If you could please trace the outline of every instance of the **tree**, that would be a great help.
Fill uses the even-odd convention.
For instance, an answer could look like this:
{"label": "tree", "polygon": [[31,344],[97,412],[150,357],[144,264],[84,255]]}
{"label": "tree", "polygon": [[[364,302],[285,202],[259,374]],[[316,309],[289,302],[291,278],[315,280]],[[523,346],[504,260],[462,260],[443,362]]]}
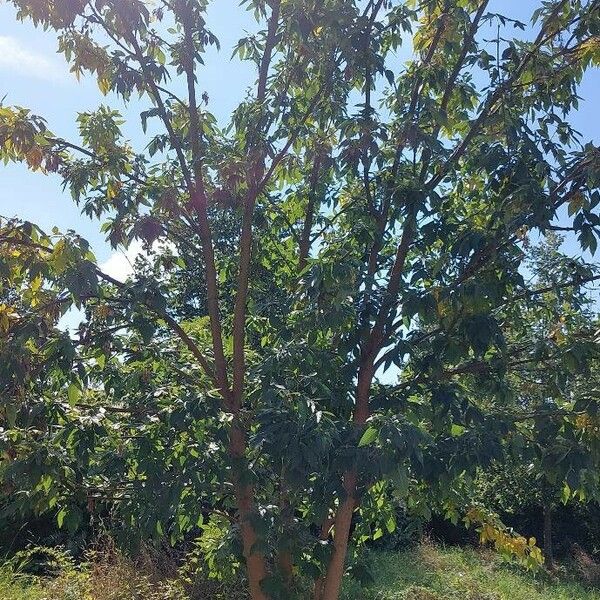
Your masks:
{"label": "tree", "polygon": [[[519,347],[520,356],[507,381],[511,389],[513,406],[507,409],[517,424],[510,444],[506,445],[506,455],[479,478],[486,504],[510,511],[536,505],[543,516],[544,555],[548,567],[553,565],[552,514],[558,504],[578,499],[584,501],[588,493],[595,495],[595,477],[587,475],[595,470],[598,459],[597,406],[599,391],[595,363],[598,323],[594,310],[594,302],[584,282],[593,277],[593,270],[580,259],[567,256],[559,250],[564,239],[550,232],[544,242],[529,249],[529,269],[533,286],[530,295],[543,296],[543,300],[532,302],[527,298],[512,304],[501,319],[508,324],[505,336]],[[556,284],[577,272],[579,281],[563,288]]]}
{"label": "tree", "polygon": [[[436,505],[467,513],[469,499],[461,493],[468,474],[498,456],[514,430],[514,419],[504,411],[508,376],[530,350],[511,339],[498,315],[526,299],[544,300],[522,276],[526,235],[567,227],[592,253],[597,246],[600,154],[593,144],[584,144],[568,122],[582,77],[599,56],[600,2],[541,2],[529,26],[488,11],[488,0],[429,0],[422,2],[315,0],[245,0],[263,29],[240,40],[233,55],[256,64],[257,82],[224,128],[208,111],[209,99],[202,95],[202,64],[208,46],[219,46],[206,21],[206,0],[173,0],[147,5],[138,0],[14,1],[19,17],[56,31],[60,48],[76,73],[96,76],[101,93],[127,100],[137,93],[149,104],[140,114],[144,132],[149,119],[160,124],[142,152],[122,138],[120,113],[107,105],[78,116],[80,140],[67,140],[51,132],[44,120],[19,107],[0,107],[0,152],[4,160],[25,161],[33,171],[57,172],[84,213],[97,218],[115,248],[142,239],[150,253],[125,283],[100,271],[86,242],[72,232],[46,234],[30,223],[2,222],[2,290],[9,298],[0,311],[3,395],[5,399],[4,477],[30,491],[17,497],[76,525],[82,514],[70,508],[72,499],[86,497],[91,511],[97,492],[108,496],[139,525],[176,536],[193,528],[207,513],[219,514],[239,538],[252,600],[294,596],[304,575],[314,579],[314,600],[338,599],[351,539],[359,543],[393,529],[393,502],[402,497],[415,509]],[[58,318],[74,305],[86,309],[78,339],[57,328]],[[595,273],[574,271],[551,283],[558,289],[596,279]],[[590,339],[585,352],[561,356],[582,369],[597,349]],[[403,67],[394,53],[412,35],[413,58]],[[475,386],[487,392],[484,404],[468,393]],[[526,358],[539,365],[547,358],[534,352]],[[497,38],[491,47],[485,41],[489,27]],[[400,381],[389,384],[392,364]]]}

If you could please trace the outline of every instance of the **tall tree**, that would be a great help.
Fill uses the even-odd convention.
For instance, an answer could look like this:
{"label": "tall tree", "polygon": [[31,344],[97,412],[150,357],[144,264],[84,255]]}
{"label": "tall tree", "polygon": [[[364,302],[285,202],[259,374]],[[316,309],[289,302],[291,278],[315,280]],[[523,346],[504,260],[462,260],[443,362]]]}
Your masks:
{"label": "tall tree", "polygon": [[[206,22],[207,0],[162,0],[152,5],[136,0],[12,0],[20,17],[54,30],[74,73],[94,75],[103,94],[128,100],[136,93],[148,104],[140,114],[144,132],[149,119],[159,123],[141,152],[123,138],[119,111],[106,106],[78,115],[79,141],[53,134],[44,120],[19,107],[0,106],[0,154],[4,160],[25,161],[32,170],[58,173],[83,212],[97,219],[115,248],[141,238],[150,252],[126,282],[118,281],[99,270],[87,243],[74,233],[44,233],[30,223],[3,221],[0,233],[3,304],[0,308],[1,378],[6,418],[4,476],[16,487],[27,463],[29,499],[75,525],[80,516],[68,503],[79,494],[93,501],[97,490],[110,494],[119,508],[158,532],[185,533],[207,512],[221,515],[239,535],[251,599],[288,598],[298,593],[298,573],[314,578],[314,600],[338,599],[351,539],[360,542],[393,528],[391,489],[417,506],[433,502],[458,508],[465,475],[498,455],[516,422],[503,410],[507,379],[526,353],[499,316],[524,299],[545,299],[522,276],[526,236],[560,227],[574,231],[584,249],[597,249],[600,151],[584,143],[568,122],[584,72],[599,59],[600,1],[542,1],[527,25],[489,11],[488,0],[428,0],[421,2],[322,0],[246,0],[262,30],[240,40],[233,55],[256,65],[257,82],[223,128],[208,110],[210,100],[202,92],[202,66],[208,47],[220,45]],[[86,309],[76,340],[59,330],[58,318],[72,306]],[[549,284],[559,289],[595,279],[595,272],[574,270]],[[597,350],[591,339],[574,360],[582,370]],[[413,58],[400,65],[395,50],[412,40]],[[470,395],[465,381],[489,392],[484,406]],[[384,374],[394,365],[400,377],[396,385]],[[540,364],[548,357],[532,352],[527,359]]]}

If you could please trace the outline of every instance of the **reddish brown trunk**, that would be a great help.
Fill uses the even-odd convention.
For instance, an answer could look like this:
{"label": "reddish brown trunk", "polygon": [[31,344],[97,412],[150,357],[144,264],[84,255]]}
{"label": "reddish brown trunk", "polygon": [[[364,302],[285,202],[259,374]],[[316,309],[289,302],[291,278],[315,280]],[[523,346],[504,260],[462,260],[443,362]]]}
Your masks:
{"label": "reddish brown trunk", "polygon": [[357,470],[352,470],[345,473],[344,478],[344,488],[346,492],[346,497],[339,507],[335,518],[333,550],[322,587],[322,591],[319,600],[334,600],[338,599],[345,567],[345,563],[350,534],[353,513],[356,503]]}
{"label": "reddish brown trunk", "polygon": [[[237,417],[243,403],[245,372],[245,335],[246,313],[252,252],[252,222],[255,202],[261,190],[259,183],[264,170],[264,155],[257,160],[250,158],[251,173],[248,181],[250,190],[245,203],[240,240],[240,252],[238,282],[233,319],[233,384],[231,392],[231,405],[235,416],[230,435],[230,454],[233,461],[233,480],[239,516],[244,556],[246,561],[250,595],[252,600],[269,600],[261,587],[261,583],[267,575],[266,559],[263,553],[255,548],[258,538],[252,523],[252,517],[256,516],[253,488],[244,478],[248,473],[248,466],[246,460],[246,434]],[[259,70],[257,98],[260,103],[264,102],[266,96],[268,72],[272,54],[276,44],[276,36],[280,11],[280,0],[274,0],[269,21],[265,47]]]}
{"label": "reddish brown trunk", "polygon": [[250,596],[252,600],[268,600],[268,597],[261,588],[261,583],[265,578],[267,574],[266,562],[263,553],[254,548],[258,538],[252,524],[252,518],[256,513],[253,501],[253,489],[251,485],[244,481],[245,469],[245,458],[246,440],[244,432],[239,423],[235,422],[231,427],[229,452],[233,462],[233,479],[234,489],[239,515],[239,522],[245,560],[246,562]]}
{"label": "reddish brown trunk", "polygon": [[[323,585],[320,600],[337,600],[339,596],[344,570],[351,528],[353,512],[358,503],[356,494],[357,490],[358,476],[356,469],[351,469],[344,474],[344,488],[346,496],[338,508],[335,519],[334,528],[334,547]],[[354,414],[354,422],[356,427],[362,427],[369,416],[369,403],[370,389],[374,373],[374,368],[372,358],[368,357],[359,370],[356,397],[356,404]]]}
{"label": "reddish brown trunk", "polygon": [[[397,251],[386,292],[386,298],[368,338],[362,349],[362,358],[358,373],[355,408],[353,418],[356,427],[361,429],[369,416],[369,404],[370,390],[375,371],[374,363],[385,336],[385,324],[398,293],[402,275],[413,233],[413,215],[409,214]],[[358,477],[357,469],[351,469],[344,474],[344,486],[346,497],[338,508],[335,519],[334,532],[334,547],[323,585],[322,592],[318,600],[337,600],[339,596],[349,540],[353,513],[358,502],[356,497]]]}
{"label": "reddish brown trunk", "polygon": [[285,585],[288,590],[292,584],[293,574],[293,562],[291,553],[287,550],[284,550],[279,553],[278,558],[278,565]]}
{"label": "reddish brown trunk", "polygon": [[375,371],[373,360],[374,357],[369,357],[364,361],[359,370],[358,377],[356,395],[356,402],[353,419],[356,426],[360,428],[365,424],[369,416],[369,402],[370,390]]}
{"label": "reddish brown trunk", "polygon": [[252,255],[252,219],[256,196],[253,191],[246,199],[246,204],[244,210],[242,228],[240,240],[240,255],[238,281],[238,285],[235,302],[233,322],[233,399],[234,407],[237,411],[241,406],[243,395],[245,372],[245,340],[246,308],[249,286],[250,266]]}

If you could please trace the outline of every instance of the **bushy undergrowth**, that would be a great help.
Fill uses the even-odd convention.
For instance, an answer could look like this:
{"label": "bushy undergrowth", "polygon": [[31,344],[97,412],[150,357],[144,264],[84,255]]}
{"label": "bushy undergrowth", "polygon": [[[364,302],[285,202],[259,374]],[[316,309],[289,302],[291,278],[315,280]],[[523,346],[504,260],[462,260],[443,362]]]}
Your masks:
{"label": "bushy undergrowth", "polygon": [[134,559],[123,554],[107,539],[86,552],[84,562],[76,564],[66,551],[54,548],[35,547],[16,553],[0,570],[0,600],[245,600],[244,586],[234,579],[225,582],[209,578],[203,570],[203,566],[193,553],[180,565],[167,552],[157,552],[148,547]]}
{"label": "bushy undergrowth", "polygon": [[[600,589],[589,584],[590,580],[581,570],[581,559],[561,568],[551,575],[543,572],[532,574],[505,563],[494,553],[468,548],[446,548],[426,543],[405,551],[371,551],[367,557],[371,564],[375,581],[367,587],[347,577],[342,600],[600,600]],[[134,560],[122,554],[108,542],[86,554],[86,562],[76,565],[65,552],[47,548],[34,548],[20,553],[0,570],[0,600],[246,600],[242,581],[226,582],[208,579],[191,554],[182,566],[177,567],[170,556],[147,551]]]}

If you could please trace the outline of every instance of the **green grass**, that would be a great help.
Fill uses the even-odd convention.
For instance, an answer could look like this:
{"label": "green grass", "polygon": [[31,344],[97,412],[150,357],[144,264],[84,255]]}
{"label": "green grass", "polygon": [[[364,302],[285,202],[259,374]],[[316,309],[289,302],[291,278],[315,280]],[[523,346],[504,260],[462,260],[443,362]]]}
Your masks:
{"label": "green grass", "polygon": [[[563,568],[560,577],[540,573],[535,575],[505,563],[496,555],[467,548],[445,548],[427,544],[405,552],[373,552],[368,556],[376,579],[373,584],[365,588],[349,578],[345,578],[343,600],[600,600],[600,589],[587,588],[576,580],[574,575],[569,576],[569,569]],[[140,595],[131,593],[131,588],[126,586],[122,576],[111,577],[110,585],[94,585],[95,593],[82,593],[81,578],[71,575],[52,582],[15,577],[6,569],[0,568],[0,600],[95,600],[137,600],[141,598],[168,598],[158,590]],[[208,596],[201,600],[212,600]]]}
{"label": "green grass", "polygon": [[6,569],[0,569],[0,600],[42,600],[44,596],[41,586],[32,583],[22,578],[18,578],[13,575]]}
{"label": "green grass", "polygon": [[600,590],[585,587],[566,574],[560,577],[552,577],[544,573],[534,575],[505,563],[497,556],[489,552],[484,553],[468,548],[443,548],[426,544],[412,551],[375,553],[370,556],[371,566],[375,579],[374,584],[365,589],[354,582],[346,582],[343,600],[600,600]]}

